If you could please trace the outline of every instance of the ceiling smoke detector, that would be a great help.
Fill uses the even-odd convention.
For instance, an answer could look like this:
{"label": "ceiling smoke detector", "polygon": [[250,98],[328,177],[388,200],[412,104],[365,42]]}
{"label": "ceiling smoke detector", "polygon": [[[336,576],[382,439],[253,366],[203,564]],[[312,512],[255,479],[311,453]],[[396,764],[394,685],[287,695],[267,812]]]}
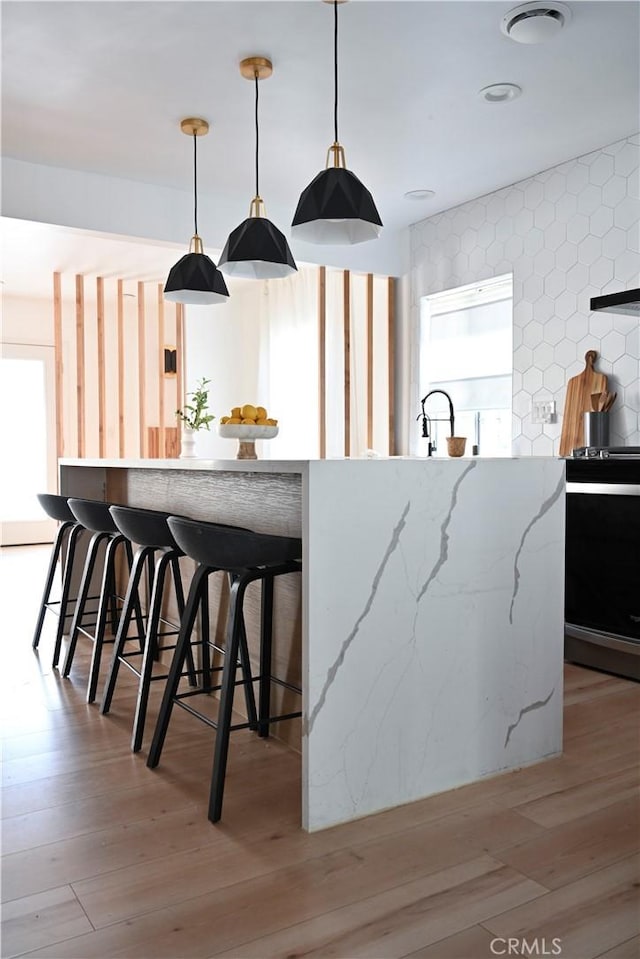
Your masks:
{"label": "ceiling smoke detector", "polygon": [[545,42],[557,35],[571,18],[571,11],[565,4],[557,2],[546,4],[542,3],[538,1],[525,3],[510,10],[501,20],[501,30],[505,35],[518,42],[528,44],[536,44]]}

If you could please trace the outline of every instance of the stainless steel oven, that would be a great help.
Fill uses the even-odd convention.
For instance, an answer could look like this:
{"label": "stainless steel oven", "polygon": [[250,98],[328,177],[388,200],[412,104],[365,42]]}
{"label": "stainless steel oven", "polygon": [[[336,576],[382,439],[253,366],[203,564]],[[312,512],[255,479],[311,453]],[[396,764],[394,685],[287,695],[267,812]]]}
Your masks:
{"label": "stainless steel oven", "polygon": [[634,679],[640,680],[640,448],[607,455],[607,451],[588,453],[567,461],[565,581],[565,659]]}

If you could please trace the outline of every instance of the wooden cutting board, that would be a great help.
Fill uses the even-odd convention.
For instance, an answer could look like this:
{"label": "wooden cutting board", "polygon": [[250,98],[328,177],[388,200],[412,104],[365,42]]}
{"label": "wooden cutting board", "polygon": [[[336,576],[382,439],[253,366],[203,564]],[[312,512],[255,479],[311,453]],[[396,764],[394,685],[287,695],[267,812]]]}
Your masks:
{"label": "wooden cutting board", "polygon": [[569,380],[566,393],[559,452],[559,456],[570,456],[574,449],[584,446],[583,413],[592,410],[591,401],[591,394],[607,391],[607,376],[594,370],[594,364],[598,354],[595,350],[589,350],[585,355],[585,370]]}

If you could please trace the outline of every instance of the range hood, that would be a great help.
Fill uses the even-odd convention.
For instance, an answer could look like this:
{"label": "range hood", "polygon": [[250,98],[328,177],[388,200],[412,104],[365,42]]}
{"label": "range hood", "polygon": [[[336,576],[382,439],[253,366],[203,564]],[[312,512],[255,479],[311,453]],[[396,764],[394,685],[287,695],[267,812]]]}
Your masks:
{"label": "range hood", "polygon": [[612,294],[591,298],[590,303],[590,307],[591,311],[596,311],[625,314],[629,315],[640,316],[640,289],[634,289]]}

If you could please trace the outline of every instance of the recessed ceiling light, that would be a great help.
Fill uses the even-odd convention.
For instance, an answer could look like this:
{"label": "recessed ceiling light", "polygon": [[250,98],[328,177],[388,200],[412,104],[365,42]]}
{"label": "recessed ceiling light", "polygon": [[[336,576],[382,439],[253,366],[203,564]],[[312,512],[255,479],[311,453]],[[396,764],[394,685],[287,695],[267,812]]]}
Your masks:
{"label": "recessed ceiling light", "polygon": [[556,1],[546,4],[534,0],[511,9],[501,20],[501,30],[505,35],[518,42],[528,44],[536,44],[545,42],[557,35],[571,18],[571,10],[564,4]]}
{"label": "recessed ceiling light", "polygon": [[515,99],[521,95],[522,91],[521,87],[515,84],[509,83],[498,83],[484,87],[479,91],[479,95],[485,100],[490,103],[500,103],[509,101]]}
{"label": "recessed ceiling light", "polygon": [[404,194],[405,199],[418,201],[422,200],[426,200],[431,198],[435,196],[435,191],[427,189],[418,189],[416,190],[409,191]]}

